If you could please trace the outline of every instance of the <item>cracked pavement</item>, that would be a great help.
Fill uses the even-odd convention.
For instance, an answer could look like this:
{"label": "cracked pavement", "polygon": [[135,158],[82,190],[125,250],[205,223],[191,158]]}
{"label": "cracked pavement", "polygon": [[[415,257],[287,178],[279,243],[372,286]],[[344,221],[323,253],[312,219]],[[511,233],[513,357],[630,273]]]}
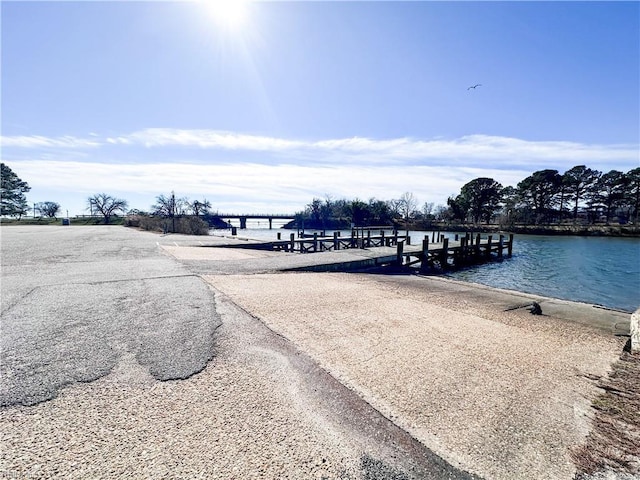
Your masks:
{"label": "cracked pavement", "polygon": [[186,378],[202,370],[213,355],[213,334],[220,324],[209,286],[169,257],[160,254],[156,235],[145,235],[123,228],[109,227],[109,235],[102,235],[101,227],[61,228],[63,227],[2,229],[2,313],[0,406],[31,405],[54,398],[62,387],[71,383],[93,381],[109,373],[123,354],[131,353],[158,380]]}

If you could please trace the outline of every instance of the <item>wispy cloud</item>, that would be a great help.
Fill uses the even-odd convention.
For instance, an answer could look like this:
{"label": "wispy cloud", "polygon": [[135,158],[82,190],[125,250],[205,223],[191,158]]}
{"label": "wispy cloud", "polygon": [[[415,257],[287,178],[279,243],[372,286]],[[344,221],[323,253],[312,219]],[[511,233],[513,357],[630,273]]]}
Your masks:
{"label": "wispy cloud", "polygon": [[224,131],[206,130],[190,130],[154,128],[139,131],[126,135],[107,139],[108,143],[130,145],[142,145],[149,148],[170,146],[191,147],[214,149],[246,150],[261,151],[280,151],[298,148],[304,148],[304,143],[300,142],[270,137],[242,134]]}
{"label": "wispy cloud", "polygon": [[199,164],[170,164],[160,163],[128,165],[101,163],[32,160],[19,163],[20,175],[28,180],[34,192],[49,190],[54,196],[61,192],[73,192],[81,206],[88,195],[102,191],[128,198],[146,198],[143,202],[130,202],[132,207],[148,209],[156,196],[175,190],[176,194],[193,198],[206,197],[220,210],[237,209],[241,205],[252,204],[255,211],[287,211],[300,209],[314,197],[329,195],[335,198],[360,198],[364,200],[374,197],[386,200],[399,197],[404,191],[413,191],[421,201],[444,202],[449,195],[457,193],[461,185],[478,176],[491,176],[505,184],[512,184],[525,177],[527,172],[477,168],[452,168],[445,171],[438,167],[420,166],[410,169],[398,169],[392,166],[370,168],[364,165],[324,166],[313,165],[309,166],[286,164],[272,166],[252,163],[207,165]]}
{"label": "wispy cloud", "polygon": [[92,139],[85,139],[72,136],[50,137],[32,135],[30,136],[4,136],[0,137],[0,145],[4,148],[10,147],[25,148],[69,148],[73,149],[77,148],[98,147],[103,143]]}
{"label": "wispy cloud", "polygon": [[378,139],[359,137],[318,140],[299,140],[214,130],[192,129],[150,128],[119,136],[100,137],[93,133],[86,138],[68,136],[51,138],[40,136],[2,137],[2,147],[27,148],[64,148],[79,149],[94,147],[162,150],[179,148],[196,156],[198,151],[245,153],[269,153],[269,164],[280,158],[290,162],[292,158],[323,163],[363,162],[369,164],[437,164],[476,165],[483,161],[487,167],[543,166],[560,169],[564,166],[584,163],[596,168],[600,165],[623,169],[637,165],[640,160],[640,147],[636,144],[588,144],[564,141],[535,141],[500,136],[472,135],[454,139],[431,139],[425,140],[408,138]]}

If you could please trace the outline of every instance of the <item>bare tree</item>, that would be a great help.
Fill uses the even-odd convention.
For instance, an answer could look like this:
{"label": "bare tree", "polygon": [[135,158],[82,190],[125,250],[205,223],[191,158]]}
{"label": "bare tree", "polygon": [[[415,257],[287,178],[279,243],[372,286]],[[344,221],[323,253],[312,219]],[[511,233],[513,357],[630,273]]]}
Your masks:
{"label": "bare tree", "polygon": [[398,201],[399,213],[401,214],[405,221],[408,221],[410,217],[417,208],[418,206],[418,201],[414,194],[410,192],[403,193]]}
{"label": "bare tree", "polygon": [[120,211],[124,213],[127,209],[128,203],[126,200],[114,197],[105,193],[99,193],[88,198],[88,205],[87,210],[91,210],[92,214],[99,213],[104,216],[104,223],[108,224],[112,216],[116,214],[116,212]]}
{"label": "bare tree", "polygon": [[211,203],[207,200],[203,198],[203,201],[195,200],[191,203],[189,205],[193,213],[193,215],[198,216],[201,214],[207,214],[211,207]]}
{"label": "bare tree", "polygon": [[159,195],[156,199],[156,204],[152,208],[153,214],[162,216],[171,219],[172,232],[176,232],[175,220],[176,216],[184,215],[189,204],[188,199],[184,197],[177,199],[173,190],[169,196]]}
{"label": "bare tree", "polygon": [[48,201],[43,202],[35,204],[35,209],[43,216],[51,218],[55,218],[61,207],[59,203]]}

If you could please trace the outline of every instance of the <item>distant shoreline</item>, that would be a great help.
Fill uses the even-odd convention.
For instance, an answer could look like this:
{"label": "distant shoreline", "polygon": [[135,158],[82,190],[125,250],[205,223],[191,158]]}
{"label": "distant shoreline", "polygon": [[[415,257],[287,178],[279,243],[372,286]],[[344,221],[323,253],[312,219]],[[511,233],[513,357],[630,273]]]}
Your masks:
{"label": "distant shoreline", "polygon": [[[539,235],[554,235],[628,237],[640,238],[640,225],[519,225],[508,225],[490,224],[478,225],[434,223],[430,224],[416,222],[404,224],[396,223],[388,228],[394,227],[400,230],[457,232],[500,233],[509,233]],[[310,222],[304,225],[306,230],[349,230],[348,226],[327,222],[322,225]],[[297,227],[290,223],[281,228],[289,230],[297,230]],[[375,230],[380,227],[372,228],[370,229]],[[366,226],[360,228],[368,229]]]}
{"label": "distant shoreline", "polygon": [[472,226],[464,225],[446,226],[439,228],[455,232],[462,231],[470,231],[488,233],[497,232],[501,232],[536,235],[560,235],[583,236],[590,236],[633,237],[640,238],[640,226],[636,225],[611,225],[607,226],[603,225],[515,225],[511,226],[489,225]]}
{"label": "distant shoreline", "polygon": [[[458,232],[499,233],[510,233],[536,235],[592,236],[603,237],[621,237],[640,238],[640,225],[513,225],[509,226],[495,224],[491,225],[437,224],[425,224],[419,223],[397,224],[388,227],[400,230]],[[27,217],[19,220],[4,218],[0,219],[0,226],[23,225],[61,225],[62,218],[33,218]],[[305,230],[348,230],[349,226],[329,222],[322,225],[311,223],[305,224]],[[75,226],[92,225],[100,225],[104,223],[101,219],[93,218],[71,217],[71,224]],[[126,217],[113,217],[109,225],[122,225]],[[290,223],[280,228],[287,230],[298,230]],[[372,231],[381,227],[372,227]]]}

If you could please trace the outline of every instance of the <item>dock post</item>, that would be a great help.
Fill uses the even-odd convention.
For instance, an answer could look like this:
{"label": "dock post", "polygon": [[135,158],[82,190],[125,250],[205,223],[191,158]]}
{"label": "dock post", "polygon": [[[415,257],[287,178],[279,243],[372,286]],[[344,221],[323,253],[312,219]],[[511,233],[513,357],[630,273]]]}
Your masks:
{"label": "dock post", "polygon": [[455,241],[459,241],[459,234],[455,234]]}
{"label": "dock post", "polygon": [[333,237],[333,244],[334,250],[339,250],[339,245],[338,236],[339,232],[335,231],[334,230]]}
{"label": "dock post", "polygon": [[370,248],[371,246],[371,232],[369,229],[367,232],[367,240],[366,244],[367,248]]}
{"label": "dock post", "polygon": [[317,241],[318,236],[317,232],[314,232],[313,237],[313,251],[316,252],[317,252],[318,244],[318,239]]}
{"label": "dock post", "polygon": [[468,239],[466,236],[460,238],[459,259],[459,263],[462,264],[466,263],[466,247]]}
{"label": "dock post", "polygon": [[508,247],[508,256],[511,257],[512,255],[512,251],[514,235],[512,232],[509,236]]}
{"label": "dock post", "polygon": [[397,242],[397,255],[396,262],[397,266],[402,266],[403,256],[403,248],[404,242],[400,241],[401,242]]}
{"label": "dock post", "polygon": [[476,237],[475,244],[475,254],[476,258],[479,258],[480,256],[480,249],[481,235],[479,232]]}
{"label": "dock post", "polygon": [[435,231],[432,231],[432,235],[431,239],[432,243],[436,243],[435,240]]}
{"label": "dock post", "polygon": [[498,252],[497,250],[498,256],[498,258],[502,258],[503,254],[503,247],[504,239],[504,235],[500,235],[499,237],[498,248]]}
{"label": "dock post", "polygon": [[420,269],[421,271],[425,271],[428,267],[428,262],[429,240],[429,236],[428,234],[423,237],[422,246],[421,259],[420,257],[421,264]]}
{"label": "dock post", "polygon": [[281,232],[277,232],[277,239],[280,240],[281,240]]}
{"label": "dock post", "polygon": [[423,239],[422,246],[422,251],[424,256],[426,256],[428,252],[429,248],[429,240],[428,235],[425,235],[425,238]]}
{"label": "dock post", "polygon": [[442,249],[440,261],[441,267],[444,270],[448,268],[448,242],[449,242],[448,238],[444,238],[442,241],[443,244]]}
{"label": "dock post", "polygon": [[290,235],[290,251],[293,252],[295,251],[295,235],[296,234],[292,233]]}
{"label": "dock post", "polygon": [[488,259],[489,257],[490,259],[491,253],[492,239],[492,235],[489,235],[487,241],[487,245],[485,253]]}
{"label": "dock post", "polygon": [[383,230],[380,231],[381,239],[381,246],[386,246],[385,233],[385,231]]}

